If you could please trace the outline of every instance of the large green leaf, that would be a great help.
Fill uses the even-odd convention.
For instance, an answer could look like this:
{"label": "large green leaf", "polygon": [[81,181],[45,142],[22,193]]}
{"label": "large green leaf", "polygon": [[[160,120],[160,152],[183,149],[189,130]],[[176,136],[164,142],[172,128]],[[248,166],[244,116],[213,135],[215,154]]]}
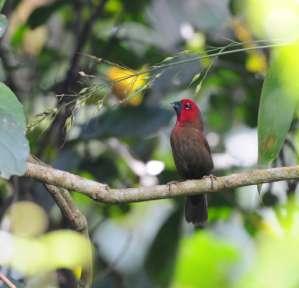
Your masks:
{"label": "large green leaf", "polygon": [[297,79],[299,70],[298,59],[297,44],[287,46],[275,49],[273,53],[269,69],[263,86],[260,102],[258,118],[258,126],[259,164],[266,165],[272,162],[278,155],[281,149],[293,119],[294,113],[299,97],[298,81]]}
{"label": "large green leaf", "polygon": [[176,261],[177,252],[180,236],[181,231],[182,213],[182,207],[178,207],[171,214],[167,220],[162,226],[149,250],[145,265],[146,270],[152,281],[154,285],[153,287],[161,287],[165,288],[168,287],[173,277],[174,270]]}
{"label": "large green leaf", "polygon": [[29,146],[25,134],[26,124],[22,104],[17,99],[13,92],[4,84],[0,82],[0,173],[1,177],[8,178],[12,175],[23,175],[26,170],[26,163],[29,153]]}
{"label": "large green leaf", "polygon": [[80,137],[84,139],[91,139],[105,137],[145,137],[150,136],[158,132],[162,128],[167,126],[174,115],[173,111],[158,107],[120,107],[119,109],[109,110],[97,117],[90,120],[88,124],[83,126]]}

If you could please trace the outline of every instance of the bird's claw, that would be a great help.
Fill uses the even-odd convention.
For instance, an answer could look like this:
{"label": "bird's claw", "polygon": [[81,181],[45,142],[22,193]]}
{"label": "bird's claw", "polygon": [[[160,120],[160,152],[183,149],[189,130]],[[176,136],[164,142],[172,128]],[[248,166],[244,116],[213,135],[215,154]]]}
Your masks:
{"label": "bird's claw", "polygon": [[167,185],[176,184],[180,182],[178,181],[172,180],[174,181],[170,181],[165,184]]}
{"label": "bird's claw", "polygon": [[215,175],[209,174],[211,175],[207,175],[202,178],[205,179],[210,179],[211,187],[212,191],[214,188],[214,181],[218,179],[217,178]]}
{"label": "bird's claw", "polygon": [[171,190],[171,185],[175,185],[179,183],[179,181],[178,181],[172,180],[174,181],[167,182],[166,185],[168,186],[169,192],[170,194]]}

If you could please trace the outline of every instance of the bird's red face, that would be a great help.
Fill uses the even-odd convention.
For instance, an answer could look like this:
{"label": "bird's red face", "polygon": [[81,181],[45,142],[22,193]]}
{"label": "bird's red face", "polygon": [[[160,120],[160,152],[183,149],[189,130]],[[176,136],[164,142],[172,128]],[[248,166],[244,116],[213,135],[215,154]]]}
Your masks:
{"label": "bird's red face", "polygon": [[196,103],[191,99],[183,99],[180,101],[172,103],[174,109],[175,109],[177,116],[177,122],[181,124],[183,124],[187,122],[189,122],[193,123],[199,121],[200,115],[200,110]]}

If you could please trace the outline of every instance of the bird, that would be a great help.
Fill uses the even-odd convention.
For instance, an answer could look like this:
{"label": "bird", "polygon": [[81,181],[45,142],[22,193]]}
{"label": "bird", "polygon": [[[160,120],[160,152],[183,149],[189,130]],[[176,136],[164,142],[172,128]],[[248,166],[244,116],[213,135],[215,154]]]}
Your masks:
{"label": "bird", "polygon": [[[176,123],[171,132],[170,139],[173,157],[178,174],[185,180],[192,179],[200,179],[204,177],[210,177],[212,171],[214,167],[210,148],[205,136],[204,131],[203,122],[199,106],[191,99],[183,99],[172,104],[177,116]],[[185,203],[185,218],[187,222],[192,223],[197,227],[202,228],[206,225],[208,218],[208,203],[206,193],[193,196],[188,196]]]}

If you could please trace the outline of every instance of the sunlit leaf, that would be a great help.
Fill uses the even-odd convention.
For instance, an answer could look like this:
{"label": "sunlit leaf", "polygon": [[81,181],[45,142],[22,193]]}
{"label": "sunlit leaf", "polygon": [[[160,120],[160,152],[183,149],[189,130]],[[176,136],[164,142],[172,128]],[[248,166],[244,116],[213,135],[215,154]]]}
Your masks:
{"label": "sunlit leaf", "polygon": [[294,113],[299,97],[299,89],[297,78],[299,72],[298,53],[299,44],[297,43],[283,47],[277,48],[273,52],[270,65],[263,87],[260,102],[258,120],[259,164],[265,165],[271,163],[278,155],[281,149],[290,126],[293,119]]}
{"label": "sunlit leaf", "polygon": [[7,217],[8,222],[9,220],[10,230],[13,234],[20,236],[36,236],[42,234],[46,229],[48,225],[48,220],[47,216],[45,212],[41,207],[34,203],[29,201],[21,201],[14,203],[10,208]]}
{"label": "sunlit leaf", "polygon": [[121,100],[125,100],[124,103],[135,106],[139,106],[141,104],[143,97],[141,90],[146,87],[147,83],[148,73],[139,73],[143,71],[137,71],[130,69],[117,67],[115,66],[108,69],[106,73],[107,77],[111,82],[112,89],[114,94]]}
{"label": "sunlit leaf", "polygon": [[299,4],[297,0],[265,0],[261,1],[257,0],[244,0],[246,14],[252,29],[255,33],[263,39],[267,38],[273,41],[288,41],[292,39],[297,39],[299,34],[297,28],[299,24]]}
{"label": "sunlit leaf", "polygon": [[232,268],[234,264],[236,264],[239,257],[237,249],[233,246],[205,232],[200,232],[182,240],[175,276],[175,287],[181,288],[188,287],[203,287],[208,288],[223,287],[231,287],[229,272]]}
{"label": "sunlit leaf", "polygon": [[286,207],[287,211],[281,219],[279,217],[277,223],[270,220],[266,228],[263,224],[257,243],[257,249],[256,254],[250,268],[235,287],[238,288],[252,288],[261,287],[282,288],[280,287],[289,288],[298,287],[299,283],[299,274],[297,273],[299,264],[299,252],[298,248],[299,242],[298,231],[299,233],[298,212],[298,205],[293,205],[293,203],[289,203]]}
{"label": "sunlit leaf", "polygon": [[18,271],[28,275],[33,275],[61,268],[74,269],[78,267],[86,267],[90,264],[92,257],[92,249],[89,240],[79,233],[68,230],[59,230],[61,231],[51,232],[38,238],[33,238],[19,237],[3,232],[0,233],[0,241],[2,248],[8,251],[5,256],[0,258],[0,264],[3,265],[12,267]]}

